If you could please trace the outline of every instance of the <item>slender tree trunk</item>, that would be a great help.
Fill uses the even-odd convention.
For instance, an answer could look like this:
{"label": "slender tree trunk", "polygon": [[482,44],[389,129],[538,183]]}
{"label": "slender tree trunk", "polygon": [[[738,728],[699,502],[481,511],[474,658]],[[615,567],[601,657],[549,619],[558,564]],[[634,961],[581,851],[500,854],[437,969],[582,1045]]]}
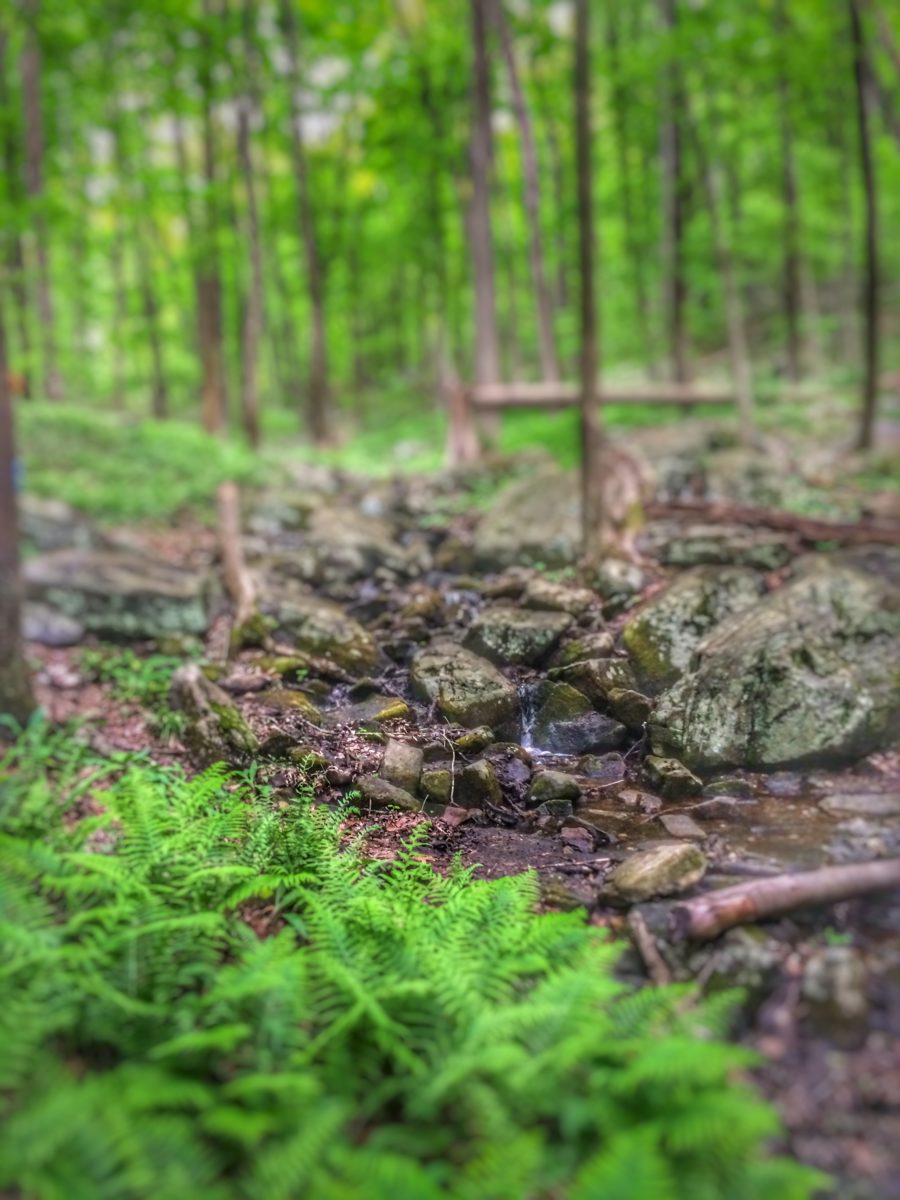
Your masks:
{"label": "slender tree trunk", "polygon": [[[28,719],[35,706],[25,659],[21,630],[21,581],[18,557],[18,534],[16,492],[16,459],[14,442],[12,404],[7,375],[6,345],[2,306],[0,306],[0,714],[7,714],[22,724]],[[4,731],[0,725],[0,737]]]}
{"label": "slender tree trunk", "polygon": [[32,225],[34,232],[37,269],[37,293],[42,343],[43,390],[49,399],[62,398],[62,386],[57,363],[56,321],[50,275],[50,258],[47,225],[44,210],[44,142],[41,97],[41,56],[37,28],[40,11],[40,0],[23,0],[23,11],[26,21],[26,37],[21,63],[25,134],[26,189],[32,206]]}
{"label": "slender tree trunk", "polygon": [[489,0],[470,0],[473,60],[472,95],[472,125],[469,148],[472,192],[467,214],[467,225],[475,294],[475,378],[477,385],[499,382],[501,374],[499,340],[497,320],[490,196],[493,152],[492,148],[490,74],[487,45],[487,20]]}
{"label": "slender tree trunk", "polygon": [[295,10],[292,0],[281,0],[281,12],[289,64],[289,82],[293,164],[297,194],[299,228],[306,261],[308,290],[311,312],[310,347],[310,366],[307,419],[310,435],[317,445],[325,444],[329,435],[329,368],[326,337],[325,282],[311,201],[307,155],[303,132],[300,102],[301,77],[299,39]]}
{"label": "slender tree trunk", "polygon": [[668,61],[665,72],[664,95],[665,111],[661,138],[663,213],[663,261],[666,274],[665,305],[672,369],[676,383],[688,383],[691,377],[686,326],[686,308],[687,290],[684,259],[685,187],[682,157],[682,85],[674,40],[678,22],[677,0],[661,0],[662,21],[670,41]]}
{"label": "slender tree trunk", "polygon": [[861,176],[865,199],[865,272],[862,293],[862,305],[864,317],[864,375],[861,416],[857,443],[859,450],[869,450],[873,447],[879,383],[879,281],[878,220],[875,164],[870,130],[869,99],[866,76],[865,34],[858,0],[848,0],[853,56]]}
{"label": "slender tree trunk", "polygon": [[125,409],[125,346],[127,319],[127,300],[125,264],[126,244],[124,224],[121,214],[117,212],[115,216],[115,227],[113,238],[111,261],[114,291],[113,344],[113,383],[112,402],[115,409],[120,411]]}
{"label": "slender tree trunk", "polygon": [[494,0],[494,13],[507,72],[520,139],[524,182],[524,201],[529,233],[529,252],[538,328],[542,378],[551,381],[559,380],[559,366],[553,326],[553,308],[546,272],[541,221],[541,207],[538,163],[532,119],[520,77],[511,35],[502,0]]}
{"label": "slender tree trunk", "polygon": [[581,474],[583,549],[587,562],[596,561],[602,551],[603,514],[601,509],[600,432],[597,409],[598,395],[599,347],[595,281],[595,240],[593,206],[593,170],[592,161],[590,36],[589,13],[591,0],[575,0],[575,113],[580,282],[580,330],[581,443],[582,459]]}
{"label": "slender tree trunk", "polygon": [[[31,343],[25,260],[22,239],[18,228],[14,226],[7,234],[6,266],[10,292],[16,317],[16,337],[23,397],[28,398],[31,394]],[[19,211],[21,203],[21,168],[16,129],[12,118],[12,100],[6,83],[8,36],[5,30],[0,29],[0,112],[4,111],[9,115],[4,127],[2,159],[6,177],[6,186],[12,209]]]}
{"label": "slender tree trunk", "polygon": [[245,55],[249,74],[248,85],[238,104],[237,145],[239,168],[242,174],[245,196],[250,280],[241,328],[241,349],[242,411],[245,429],[250,445],[256,448],[260,441],[258,383],[258,362],[263,316],[263,277],[262,252],[258,205],[250,138],[250,129],[254,92],[253,65],[255,57],[253,24],[254,16],[253,0],[246,0],[243,10]]}
{"label": "slender tree trunk", "polygon": [[775,11],[776,38],[783,51],[779,63],[778,85],[781,147],[783,221],[783,303],[787,337],[787,370],[790,381],[799,381],[803,370],[800,333],[801,287],[798,202],[790,83],[784,59],[784,51],[790,35],[784,0],[778,0]]}

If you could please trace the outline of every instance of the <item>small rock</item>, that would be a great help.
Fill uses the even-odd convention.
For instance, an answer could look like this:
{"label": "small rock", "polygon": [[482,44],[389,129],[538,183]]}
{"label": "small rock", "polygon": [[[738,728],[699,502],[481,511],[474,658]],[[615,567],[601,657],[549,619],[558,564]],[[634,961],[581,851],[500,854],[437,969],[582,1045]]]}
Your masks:
{"label": "small rock", "polygon": [[831,814],[840,815],[849,814],[867,817],[887,817],[900,815],[900,794],[862,793],[834,794],[820,801],[818,807]]}
{"label": "small rock", "polygon": [[284,688],[280,688],[253,694],[253,701],[268,708],[281,712],[292,712],[314,724],[319,724],[321,720],[321,713],[314,703],[302,692]]}
{"label": "small rock", "polygon": [[488,804],[498,807],[502,802],[502,796],[498,780],[491,764],[483,759],[466,765],[460,773],[456,783],[454,799],[460,806],[467,808],[480,808]]}
{"label": "small rock", "polygon": [[329,765],[327,758],[316,748],[305,745],[291,747],[287,756],[297,765],[309,771],[322,770],[326,769]]}
{"label": "small rock", "polygon": [[594,711],[587,697],[569,684],[562,682],[550,682],[542,686],[540,706],[536,715],[532,735],[534,745],[543,750],[575,755],[616,749],[625,740],[626,730],[621,724]]}
{"label": "small rock", "polygon": [[620,753],[610,753],[603,755],[592,755],[584,756],[577,761],[577,773],[601,784],[615,784],[624,780],[626,771],[626,762]]}
{"label": "small rock", "polygon": [[720,776],[706,783],[702,790],[702,796],[707,797],[729,797],[737,799],[748,800],[755,798],[755,790],[749,781],[739,776]]}
{"label": "small rock", "polygon": [[654,789],[666,800],[680,800],[698,795],[702,789],[702,781],[676,759],[650,755],[643,762],[642,773],[647,784]]}
{"label": "small rock", "polygon": [[552,681],[565,682],[578,690],[595,705],[606,704],[611,691],[618,689],[630,690],[636,688],[636,683],[633,670],[628,660],[621,658],[580,660],[565,667],[554,668],[548,671],[548,678]]}
{"label": "small rock", "polygon": [[490,746],[495,741],[493,731],[487,726],[479,726],[461,735],[453,741],[454,748],[459,752],[464,754],[480,752]]}
{"label": "small rock", "polygon": [[434,703],[446,719],[470,728],[486,725],[496,730],[516,723],[519,712],[519,701],[516,689],[491,663],[447,639],[439,639],[415,655],[411,664],[411,685],[417,696]]}
{"label": "small rock", "polygon": [[85,631],[81,623],[49,606],[36,602],[25,602],[23,614],[23,636],[27,640],[51,647],[66,647],[76,644],[83,638]]}
{"label": "small rock", "polygon": [[588,633],[566,640],[555,652],[551,660],[553,667],[564,667],[582,661],[609,658],[613,653],[615,642],[612,634],[604,630]]}
{"label": "small rock", "polygon": [[638,903],[655,897],[679,894],[689,889],[702,879],[706,871],[708,861],[696,846],[682,842],[662,844],[655,848],[638,852],[617,866],[609,877],[608,884],[617,896],[630,903]]}
{"label": "small rock", "polygon": [[668,834],[673,837],[681,839],[703,840],[706,836],[705,831],[687,813],[664,813],[658,818]]}
{"label": "small rock", "polygon": [[422,750],[417,747],[398,740],[389,738],[386,742],[380,775],[390,783],[413,795],[417,791],[422,770],[424,756]]}
{"label": "small rock", "polygon": [[644,727],[652,711],[653,703],[649,697],[635,690],[618,688],[609,689],[607,700],[612,715],[629,729],[634,732],[640,732]]}
{"label": "small rock", "polygon": [[576,826],[562,828],[559,835],[566,845],[580,853],[589,854],[595,849],[596,839],[590,831],[582,827]]}
{"label": "small rock", "polygon": [[552,611],[536,611],[506,607],[488,609],[481,613],[471,625],[465,639],[466,646],[489,661],[502,665],[536,665],[545,659],[571,623],[572,618],[564,612]]}
{"label": "small rock", "polygon": [[532,609],[554,610],[574,616],[580,616],[598,602],[599,598],[589,589],[552,581],[541,575],[536,575],[530,579],[525,589],[523,600],[525,607]]}
{"label": "small rock", "polygon": [[537,807],[536,811],[539,816],[560,819],[568,817],[572,815],[574,810],[572,800],[562,797],[551,797],[544,801]]}
{"label": "small rock", "polygon": [[429,769],[422,771],[419,782],[422,791],[429,800],[439,803],[449,804],[453,796],[453,777],[449,769],[441,768],[439,769]]}
{"label": "small rock", "polygon": [[580,799],[582,793],[581,788],[576,778],[563,772],[548,770],[537,773],[533,778],[528,791],[528,802],[532,805],[544,804],[552,800],[563,800],[574,802]]}
{"label": "small rock", "polygon": [[862,955],[858,949],[850,945],[831,945],[815,953],[806,964],[802,986],[802,994],[808,1005],[814,1023],[837,1044],[847,1049],[858,1047],[866,1038],[869,1011],[867,970]]}
{"label": "small rock", "polygon": [[379,776],[367,775],[359,778],[357,782],[357,787],[365,804],[374,808],[384,808],[393,807],[409,811],[420,811],[421,803],[408,792],[390,783]]}

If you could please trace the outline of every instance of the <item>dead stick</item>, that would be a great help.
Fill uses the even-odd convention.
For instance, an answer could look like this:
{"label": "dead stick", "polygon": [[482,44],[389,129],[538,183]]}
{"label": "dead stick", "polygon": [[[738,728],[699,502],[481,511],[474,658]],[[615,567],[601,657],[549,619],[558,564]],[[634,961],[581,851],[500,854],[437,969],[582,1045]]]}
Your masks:
{"label": "dead stick", "polygon": [[240,517],[240,496],[238,486],[232,481],[225,481],[219,485],[217,492],[218,536],[222,563],[222,572],[224,583],[235,610],[234,627],[238,628],[253,614],[256,604],[256,594],[254,585],[245,565],[241,536]]}
{"label": "dead stick", "polygon": [[627,923],[632,939],[642,958],[652,983],[656,986],[665,986],[671,983],[671,973],[658,947],[657,943],[642,916],[637,910],[633,909],[628,915]]}
{"label": "dead stick", "polygon": [[751,506],[696,502],[653,502],[646,507],[647,515],[653,518],[682,517],[701,519],[714,523],[733,523],[773,529],[793,533],[808,542],[827,541],[858,543],[874,543],[892,545],[900,543],[900,524],[870,521],[840,522],[805,517],[792,513]]}
{"label": "dead stick", "polygon": [[722,932],[737,925],[779,915],[801,906],[828,904],[876,891],[900,888],[900,857],[866,863],[827,867],[798,874],[785,874],[737,885],[706,894],[674,906],[670,918],[673,934],[679,938],[701,941],[710,940]]}

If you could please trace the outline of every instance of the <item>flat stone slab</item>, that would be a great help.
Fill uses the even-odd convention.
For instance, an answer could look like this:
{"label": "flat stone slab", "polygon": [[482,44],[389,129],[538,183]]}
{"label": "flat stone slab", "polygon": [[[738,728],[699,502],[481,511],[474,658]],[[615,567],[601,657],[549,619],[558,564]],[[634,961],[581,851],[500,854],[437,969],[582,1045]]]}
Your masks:
{"label": "flat stone slab", "polygon": [[819,807],[830,814],[875,817],[883,817],[900,816],[900,793],[885,794],[877,793],[833,794],[820,801]]}

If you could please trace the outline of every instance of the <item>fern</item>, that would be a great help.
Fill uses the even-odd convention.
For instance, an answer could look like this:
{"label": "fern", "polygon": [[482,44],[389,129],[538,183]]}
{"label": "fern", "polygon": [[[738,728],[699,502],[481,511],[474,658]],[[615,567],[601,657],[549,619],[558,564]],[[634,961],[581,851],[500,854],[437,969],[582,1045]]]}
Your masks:
{"label": "fern", "polygon": [[[805,1168],[762,1152],[776,1125],[773,1112],[733,1077],[749,1056],[715,1037],[724,1021],[722,1004],[689,1006],[684,988],[629,993],[613,976],[618,948],[600,940],[577,913],[536,916],[537,884],[533,875],[482,883],[458,866],[440,877],[423,861],[421,828],[391,865],[367,863],[361,843],[344,844],[340,814],[315,806],[307,794],[279,809],[253,779],[215,768],[193,779],[143,761],[99,765],[44,727],[26,734],[0,765],[0,807],[7,831],[0,839],[0,1190],[39,1200],[260,1199],[361,1200],[551,1200],[617,1200],[756,1200],[766,1194],[797,1200],[811,1197],[820,1179]],[[96,815],[74,823],[61,818],[92,774]],[[270,936],[254,933],[256,911],[265,912]]]}

